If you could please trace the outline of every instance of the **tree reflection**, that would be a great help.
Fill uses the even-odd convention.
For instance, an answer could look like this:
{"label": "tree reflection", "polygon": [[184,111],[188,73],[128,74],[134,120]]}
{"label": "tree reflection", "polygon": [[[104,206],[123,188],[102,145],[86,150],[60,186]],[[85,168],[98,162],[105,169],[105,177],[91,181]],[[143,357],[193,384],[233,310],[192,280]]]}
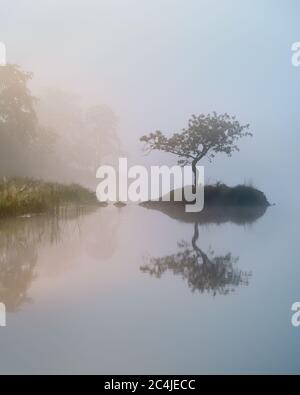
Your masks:
{"label": "tree reflection", "polygon": [[166,272],[170,272],[175,275],[180,277],[187,282],[188,286],[193,292],[197,291],[201,293],[212,293],[214,296],[218,294],[222,295],[226,295],[233,291],[239,286],[248,285],[251,273],[243,272],[236,267],[239,258],[235,258],[229,253],[223,256],[216,256],[212,250],[206,253],[198,247],[197,243],[199,236],[199,224],[195,222],[194,233],[191,244],[185,241],[178,243],[179,251],[175,254],[158,258],[151,257],[149,263],[141,267],[141,271],[157,278],[161,278]]}
{"label": "tree reflection", "polygon": [[30,243],[25,240],[19,239],[15,244],[13,249],[5,249],[1,251],[0,260],[0,299],[5,305],[8,311],[15,311],[23,304],[29,302],[32,300],[28,297],[27,292],[31,284],[35,278],[35,268],[37,261],[37,252],[33,244]]}
{"label": "tree reflection", "polygon": [[43,215],[30,218],[20,218],[13,220],[2,221],[0,228],[0,302],[5,304],[7,311],[11,312],[18,311],[23,304],[31,302],[31,298],[27,295],[33,282],[37,278],[36,268],[38,260],[38,248],[41,243],[57,244],[61,241],[66,223],[71,220],[75,220],[76,227],[78,225],[77,220],[82,216],[94,209],[92,208],[74,207],[70,208],[61,209],[56,214],[51,216]]}

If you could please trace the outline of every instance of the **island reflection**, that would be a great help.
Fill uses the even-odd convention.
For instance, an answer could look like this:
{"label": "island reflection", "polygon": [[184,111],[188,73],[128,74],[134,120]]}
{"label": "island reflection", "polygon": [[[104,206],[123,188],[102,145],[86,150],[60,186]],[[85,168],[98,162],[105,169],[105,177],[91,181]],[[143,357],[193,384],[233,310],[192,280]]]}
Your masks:
{"label": "island reflection", "polygon": [[179,221],[189,223],[194,223],[194,233],[191,242],[183,241],[177,242],[178,250],[173,254],[161,257],[149,257],[144,265],[140,267],[140,271],[156,278],[160,278],[168,272],[180,277],[185,281],[192,292],[198,292],[202,294],[223,295],[227,295],[233,292],[240,286],[248,286],[250,278],[252,275],[251,271],[247,272],[240,270],[237,265],[240,257],[234,257],[230,251],[225,255],[216,255],[212,248],[206,253],[198,246],[199,234],[199,226],[203,225],[214,224],[220,225],[229,222],[239,225],[243,225],[252,224],[265,214],[267,208],[263,207],[217,207],[209,208],[198,214],[187,214],[182,206],[178,206],[162,202],[148,202],[142,205],[146,208],[157,210]]}

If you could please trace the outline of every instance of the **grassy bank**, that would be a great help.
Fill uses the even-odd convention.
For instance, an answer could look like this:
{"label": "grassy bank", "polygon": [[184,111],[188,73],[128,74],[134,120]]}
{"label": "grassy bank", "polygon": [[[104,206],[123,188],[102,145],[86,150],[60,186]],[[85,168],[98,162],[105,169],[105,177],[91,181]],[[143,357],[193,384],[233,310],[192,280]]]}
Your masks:
{"label": "grassy bank", "polygon": [[14,217],[29,214],[48,212],[55,210],[61,206],[69,204],[97,204],[97,200],[95,194],[87,189],[75,184],[69,185],[64,185],[60,184],[21,178],[16,178],[12,179],[4,179],[0,180],[0,218],[9,217]]}

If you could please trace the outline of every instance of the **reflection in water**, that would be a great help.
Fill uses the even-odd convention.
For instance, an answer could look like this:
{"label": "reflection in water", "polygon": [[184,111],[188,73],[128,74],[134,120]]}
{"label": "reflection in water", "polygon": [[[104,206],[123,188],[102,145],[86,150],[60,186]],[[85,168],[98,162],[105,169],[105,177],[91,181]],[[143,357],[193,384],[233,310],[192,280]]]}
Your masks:
{"label": "reflection in water", "polygon": [[168,216],[181,222],[190,223],[194,223],[196,222],[201,225],[208,224],[217,224],[219,225],[230,222],[239,225],[243,225],[252,224],[265,214],[267,207],[265,206],[239,207],[231,206],[217,206],[205,208],[204,210],[199,213],[193,214],[185,212],[185,206],[181,204],[162,202],[149,201],[141,204],[142,207],[161,212]]}
{"label": "reflection in water", "polygon": [[28,295],[28,291],[32,283],[36,277],[35,269],[38,261],[38,245],[44,242],[55,244],[60,242],[63,229],[67,221],[77,219],[91,211],[92,208],[75,207],[62,209],[54,216],[41,215],[30,218],[19,218],[2,222],[0,226],[0,301],[6,305],[7,311],[17,311],[23,304],[32,301]]}
{"label": "reflection in water", "polygon": [[118,245],[118,240],[117,235],[118,229],[120,225],[120,215],[114,215],[114,210],[113,213],[110,209],[106,208],[97,212],[97,217],[92,226],[85,228],[85,234],[81,236],[85,239],[85,249],[88,256],[93,259],[100,263],[109,260],[113,256],[117,249]]}
{"label": "reflection in water", "polygon": [[159,258],[155,258],[151,257],[149,264],[142,266],[141,271],[149,274],[157,278],[161,278],[164,273],[170,272],[186,281],[189,287],[193,292],[198,291],[201,293],[209,293],[225,295],[235,290],[235,288],[241,285],[248,285],[251,273],[244,273],[234,266],[240,258],[235,258],[229,253],[223,256],[214,256],[214,251],[210,251],[206,254],[198,247],[197,242],[199,235],[199,226],[196,222],[195,230],[191,245],[185,241],[178,243],[179,251],[175,254]]}
{"label": "reflection in water", "polygon": [[[120,215],[115,215],[108,209],[100,210],[94,219],[81,235],[79,218],[94,211],[94,208],[73,208],[62,209],[55,215],[50,216],[44,215],[4,221],[0,223],[0,301],[5,303],[8,311],[17,311],[25,303],[30,302],[29,290],[37,276],[37,268],[40,246],[46,244],[54,245],[59,243],[63,243],[67,235],[74,235],[74,231],[78,232],[83,243],[84,250],[88,257],[99,263],[110,259],[116,250],[116,231],[119,227]],[[194,222],[194,236],[191,243],[184,242],[178,243],[179,251],[172,255],[159,258],[152,258],[141,270],[159,278],[168,271],[183,278],[188,284],[192,291],[205,292],[215,294],[227,294],[240,285],[247,285],[251,274],[240,271],[236,266],[238,259],[229,254],[222,256],[216,256],[212,250],[205,252],[196,244],[199,238],[199,226],[208,223],[222,223],[228,221],[243,224],[254,222],[264,212],[251,209],[249,212],[236,210],[228,212],[219,210],[201,213],[195,220],[195,216],[183,213],[163,206],[163,212],[175,219],[186,222]],[[69,259],[58,259],[59,265]]]}
{"label": "reflection in water", "polygon": [[30,299],[27,295],[27,291],[35,277],[34,271],[37,261],[37,253],[34,245],[22,237],[16,237],[12,246],[11,241],[5,240],[8,244],[4,244],[1,236],[0,275],[0,300],[5,304],[8,311],[14,311],[25,302],[29,302]]}
{"label": "reflection in water", "polygon": [[150,257],[148,263],[141,267],[141,271],[157,278],[161,278],[164,273],[169,272],[180,277],[187,282],[188,286],[193,292],[208,293],[226,295],[233,291],[239,286],[247,286],[252,272],[244,272],[238,269],[236,265],[239,259],[233,257],[231,253],[221,256],[215,256],[213,249],[206,253],[196,244],[199,238],[199,224],[203,224],[214,223],[219,225],[226,222],[233,222],[240,225],[254,222],[265,213],[266,209],[256,208],[218,208],[206,210],[198,214],[195,223],[195,215],[185,213],[181,207],[163,203],[148,203],[147,207],[161,211],[171,217],[184,222],[194,222],[194,233],[191,244],[184,241],[178,243],[179,251],[174,254],[162,257]]}

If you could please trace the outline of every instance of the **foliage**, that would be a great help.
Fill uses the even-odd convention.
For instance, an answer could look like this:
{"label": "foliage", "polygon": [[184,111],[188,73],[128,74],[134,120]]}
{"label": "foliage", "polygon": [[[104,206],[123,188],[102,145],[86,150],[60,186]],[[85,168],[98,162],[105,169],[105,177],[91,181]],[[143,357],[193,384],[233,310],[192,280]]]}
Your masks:
{"label": "foliage", "polygon": [[215,112],[207,115],[202,114],[198,116],[193,115],[188,123],[188,128],[179,133],[175,133],[169,139],[160,131],[143,136],[140,140],[146,144],[146,150],[149,152],[153,150],[160,150],[165,152],[174,154],[180,157],[178,162],[180,165],[195,164],[199,162],[202,158],[207,157],[210,161],[219,153],[224,153],[231,157],[234,151],[238,151],[237,141],[243,137],[252,135],[249,131],[249,125],[242,125],[237,121],[235,117],[228,115],[227,113],[219,115]]}
{"label": "foliage", "polygon": [[1,143],[6,140],[8,141],[17,140],[24,144],[29,144],[36,135],[37,123],[37,118],[34,109],[35,98],[31,94],[28,88],[28,83],[32,78],[32,74],[22,71],[18,65],[8,65],[0,67],[0,135]]}

